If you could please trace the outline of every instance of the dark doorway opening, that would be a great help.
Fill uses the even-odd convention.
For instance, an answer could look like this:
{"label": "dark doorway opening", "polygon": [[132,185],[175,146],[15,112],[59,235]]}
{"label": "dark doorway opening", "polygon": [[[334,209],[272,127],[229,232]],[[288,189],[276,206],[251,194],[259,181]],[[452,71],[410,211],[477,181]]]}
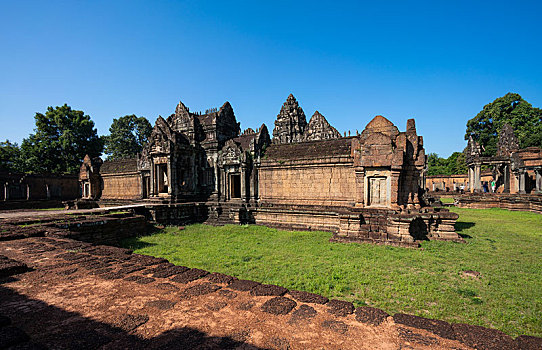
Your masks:
{"label": "dark doorway opening", "polygon": [[230,177],[230,194],[231,198],[241,198],[241,181],[240,174],[231,174]]}
{"label": "dark doorway opening", "polygon": [[158,164],[156,167],[157,180],[158,193],[168,193],[168,185],[167,168],[167,164]]}

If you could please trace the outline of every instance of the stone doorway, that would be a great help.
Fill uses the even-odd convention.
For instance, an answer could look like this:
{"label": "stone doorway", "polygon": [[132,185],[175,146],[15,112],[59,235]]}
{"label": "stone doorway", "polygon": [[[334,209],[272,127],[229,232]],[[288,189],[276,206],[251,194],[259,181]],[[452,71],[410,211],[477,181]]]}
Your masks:
{"label": "stone doorway", "polygon": [[230,198],[241,198],[241,181],[240,174],[231,174],[230,177]]}
{"label": "stone doorway", "polygon": [[158,164],[156,165],[156,169],[157,187],[158,193],[168,193],[168,183],[167,168],[167,164]]}
{"label": "stone doorway", "polygon": [[388,206],[387,189],[387,181],[386,177],[371,177],[369,180],[368,192],[369,190],[368,199],[368,206]]}
{"label": "stone doorway", "polygon": [[150,191],[150,176],[143,176],[142,193],[142,197],[144,198],[148,198]]}

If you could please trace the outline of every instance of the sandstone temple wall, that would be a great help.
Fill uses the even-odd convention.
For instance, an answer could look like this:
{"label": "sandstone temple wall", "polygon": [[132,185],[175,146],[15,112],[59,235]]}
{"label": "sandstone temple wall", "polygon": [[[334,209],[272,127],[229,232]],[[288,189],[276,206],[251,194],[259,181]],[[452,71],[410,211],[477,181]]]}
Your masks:
{"label": "sandstone temple wall", "polygon": [[134,200],[142,198],[141,183],[141,177],[139,173],[123,173],[119,174],[106,174],[102,175],[103,183],[103,187],[101,199],[104,200]]}
{"label": "sandstone temple wall", "polygon": [[347,157],[338,158],[302,161],[291,161],[281,164],[274,162],[267,163],[259,169],[260,198],[262,202],[295,205],[309,205],[330,206],[355,205],[355,193],[356,189],[355,174],[351,158]]}

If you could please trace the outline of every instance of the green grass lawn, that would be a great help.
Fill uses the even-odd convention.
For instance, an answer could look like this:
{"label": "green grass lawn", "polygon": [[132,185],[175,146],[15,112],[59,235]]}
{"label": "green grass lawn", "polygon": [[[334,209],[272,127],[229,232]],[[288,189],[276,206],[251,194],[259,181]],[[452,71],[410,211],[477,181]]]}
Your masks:
{"label": "green grass lawn", "polygon": [[444,197],[444,196],[440,198],[440,201],[444,204],[450,204],[454,203],[454,201],[453,197]]}
{"label": "green grass lawn", "polygon": [[[164,257],[176,264],[230,274],[240,278],[281,285],[290,289],[298,289],[355,302],[356,306],[367,305],[381,308],[390,313],[403,312],[455,322],[462,322],[496,328],[514,336],[521,334],[542,336],[542,215],[496,209],[482,210],[453,208],[460,216],[456,226],[457,231],[465,237],[467,244],[448,242],[422,242],[422,249],[401,248],[363,244],[329,243],[330,232],[297,232],[283,231],[257,226],[235,226],[214,227],[203,225],[192,225],[181,231],[174,227],[168,227],[154,235],[125,240],[123,244],[138,253]],[[462,275],[463,270],[475,270],[483,275],[478,279]]]}

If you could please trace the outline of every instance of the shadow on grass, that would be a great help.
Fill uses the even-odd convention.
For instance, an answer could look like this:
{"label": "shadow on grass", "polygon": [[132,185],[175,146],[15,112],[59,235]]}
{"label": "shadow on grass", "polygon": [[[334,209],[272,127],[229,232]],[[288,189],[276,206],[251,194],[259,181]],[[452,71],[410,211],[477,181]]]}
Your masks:
{"label": "shadow on grass", "polygon": [[473,237],[467,234],[461,232],[465,230],[466,230],[476,225],[472,222],[456,222],[455,225],[455,229],[459,236],[463,238],[471,238]]}
{"label": "shadow on grass", "polygon": [[121,241],[119,245],[120,247],[133,250],[137,250],[142,249],[148,247],[154,246],[157,244],[155,243],[144,242],[141,238],[142,237],[131,237],[133,238],[128,238]]}

